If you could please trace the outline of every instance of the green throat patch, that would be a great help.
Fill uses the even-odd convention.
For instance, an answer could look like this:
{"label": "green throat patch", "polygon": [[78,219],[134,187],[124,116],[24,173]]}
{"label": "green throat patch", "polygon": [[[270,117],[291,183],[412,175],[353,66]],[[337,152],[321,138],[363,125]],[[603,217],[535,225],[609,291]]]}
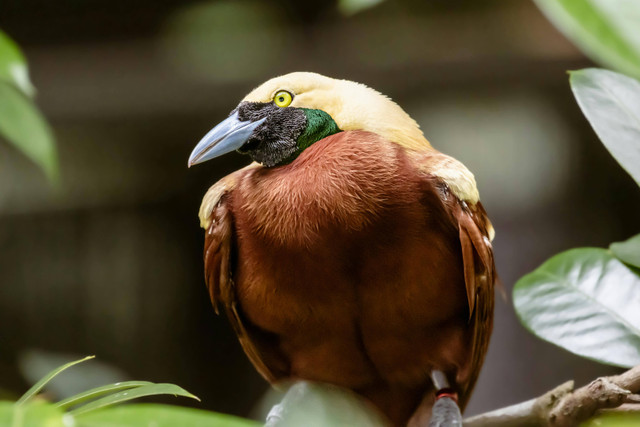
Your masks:
{"label": "green throat patch", "polygon": [[297,139],[298,150],[296,156],[305,149],[314,143],[326,137],[341,131],[330,115],[322,110],[301,108],[301,110],[305,113],[307,120],[307,125],[303,132]]}

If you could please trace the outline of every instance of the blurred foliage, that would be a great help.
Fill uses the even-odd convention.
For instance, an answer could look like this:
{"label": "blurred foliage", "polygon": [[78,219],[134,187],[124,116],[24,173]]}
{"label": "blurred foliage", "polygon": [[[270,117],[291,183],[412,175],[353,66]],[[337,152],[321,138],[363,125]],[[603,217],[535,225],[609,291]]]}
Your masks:
{"label": "blurred foliage", "polygon": [[47,123],[29,97],[33,96],[35,91],[28,77],[27,65],[24,57],[17,46],[7,35],[0,31],[0,135],[22,152],[41,168],[51,181],[57,182],[58,176],[58,170],[57,153],[52,132]]}
{"label": "blurred foliage", "polygon": [[583,423],[580,427],[636,427],[640,425],[640,413],[610,413],[597,416],[587,422]]}
{"label": "blurred foliage", "polygon": [[85,391],[56,403],[45,402],[39,394],[48,383],[58,375],[73,366],[94,358],[90,356],[82,359],[67,363],[54,369],[38,381],[17,402],[0,401],[0,426],[23,427],[57,426],[96,427],[102,426],[119,427],[155,426],[160,427],[178,426],[191,427],[207,426],[216,427],[244,427],[257,426],[254,422],[227,415],[210,412],[167,405],[158,405],[142,404],[119,407],[113,406],[136,398],[168,394],[192,398],[198,400],[198,398],[175,384],[156,384],[144,381],[132,381],[110,384]]}
{"label": "blurred foliage", "polygon": [[[592,248],[571,250],[555,256],[533,272],[520,279],[514,289],[514,303],[522,323],[536,335],[575,353],[600,362],[623,367],[631,367],[640,363],[640,312],[637,307],[640,300],[640,238],[637,236],[623,243],[613,243],[610,250]],[[605,146],[640,186],[640,82],[612,71],[597,69],[587,69],[571,73],[570,83],[579,105]]]}
{"label": "blurred foliage", "polygon": [[188,6],[176,13],[166,25],[164,37],[163,52],[168,62],[181,70],[184,74],[198,77],[204,80],[220,82],[235,82],[256,79],[267,74],[275,74],[284,70],[284,63],[291,53],[291,45],[295,38],[281,17],[275,13],[273,8],[264,3],[252,1],[246,2],[237,2],[227,1],[206,2]]}
{"label": "blurred foliage", "polygon": [[[536,335],[577,354],[600,362],[623,367],[629,367],[640,364],[640,312],[637,307],[640,300],[640,235],[623,242],[612,244],[610,250],[590,248],[572,250],[557,255],[518,281],[514,289],[514,304],[522,323]],[[640,82],[612,71],[597,69],[587,69],[571,73],[570,83],[579,105],[605,146],[640,186]]]}
{"label": "blurred foliage", "polygon": [[[631,367],[640,363],[640,239],[638,235],[626,241],[611,244],[610,249],[588,248],[573,249],[556,255],[516,283],[513,295],[515,308],[522,323],[537,336],[579,355],[604,363],[622,367]],[[588,54],[612,67],[638,77],[640,71],[640,2],[617,0],[536,0],[539,6],[560,29]],[[586,69],[571,73],[570,84],[579,106],[604,145],[623,168],[640,186],[640,81],[612,71],[600,69]],[[590,426],[623,426],[640,425],[640,413],[600,415],[584,425]]]}
{"label": "blurred foliage", "polygon": [[[139,404],[115,406],[130,400],[148,396],[171,395],[200,399],[180,387],[172,384],[156,384],[145,381],[128,381],[105,385],[84,391],[55,403],[47,402],[40,393],[57,376],[68,369],[93,358],[89,356],[57,367],[43,377],[15,402],[0,401],[0,427],[38,427],[42,426],[109,427],[258,427],[261,423],[237,417],[203,410],[160,404]],[[298,382],[290,387],[283,400],[270,411],[267,421],[267,427],[307,426],[311,427],[334,426],[385,426],[386,422],[370,405],[352,391],[329,385],[306,382]]]}
{"label": "blurred foliage", "polygon": [[636,0],[535,0],[537,4],[551,21],[570,39],[588,55],[593,59],[615,69],[640,79],[640,24],[640,3]]}
{"label": "blurred foliage", "polygon": [[[100,385],[126,381],[130,377],[125,372],[109,364],[96,360],[91,362],[77,365],[71,370],[66,370],[65,375],[52,378],[47,384],[47,393],[59,399],[63,399]],[[18,365],[21,376],[29,383],[34,384],[55,368],[64,364],[68,361],[78,359],[78,354],[62,353],[37,349],[30,349],[19,353],[18,359]]]}
{"label": "blurred foliage", "polygon": [[160,427],[258,427],[262,424],[237,417],[201,410],[168,405],[152,404],[137,404],[117,407],[106,410],[96,411],[76,418],[76,427],[144,427],[151,426]]}
{"label": "blurred foliage", "polygon": [[267,418],[266,427],[296,427],[300,426],[311,427],[342,426],[381,427],[388,423],[368,404],[360,397],[351,391],[329,385],[303,381],[295,384],[290,388],[281,403],[273,407]]}
{"label": "blurred foliage", "polygon": [[348,16],[353,15],[364,10],[371,8],[383,2],[385,0],[338,0],[338,10],[343,14]]}
{"label": "blurred foliage", "polygon": [[618,242],[610,244],[610,249],[617,258],[633,267],[640,268],[640,234],[639,234],[623,242]]}
{"label": "blurred foliage", "polygon": [[259,423],[228,415],[200,410],[169,405],[151,404],[138,404],[121,406],[100,410],[77,416],[66,413],[54,405],[46,402],[41,401],[18,407],[11,402],[0,402],[0,426],[7,427],[131,427],[235,427],[259,427]]}
{"label": "blurred foliage", "polygon": [[35,89],[30,81],[28,74],[28,70],[25,58],[17,46],[7,35],[0,31],[0,81],[11,84],[20,89],[27,96],[31,97],[35,94]]}
{"label": "blurred foliage", "polygon": [[44,426],[49,427],[67,427],[73,424],[64,418],[65,414],[53,405],[42,402],[34,402],[28,405],[19,406],[11,402],[4,401],[0,401],[0,426],[5,427],[40,427]]}
{"label": "blurred foliage", "polygon": [[65,370],[79,363],[92,359],[95,356],[89,356],[82,359],[70,362],[60,366],[54,369],[43,377],[30,388],[16,403],[16,405],[21,405],[25,403],[37,395],[44,387],[50,381],[59,374]]}
{"label": "blurred foliage", "polygon": [[[523,324],[538,336],[582,356],[617,366],[631,366],[640,363],[640,243],[640,234],[624,242],[613,243],[609,249],[585,248],[571,250],[555,256],[517,283],[514,292],[514,304]],[[243,3],[221,1],[200,4],[183,9],[167,27],[165,45],[168,58],[189,73],[214,80],[230,82],[255,78],[279,70],[292,47],[290,34],[277,16],[257,2]],[[39,393],[55,376],[86,358],[62,366],[47,374],[16,402],[0,402],[0,426],[186,426],[256,426],[254,422],[216,413],[167,405],[145,404],[113,406],[139,397],[169,394],[198,399],[177,385],[132,381],[110,384],[81,392],[55,404],[44,402]],[[536,0],[537,4],[556,25],[592,58],[634,77],[640,77],[640,3],[636,0]],[[640,185],[640,82],[608,70],[589,69],[571,73],[571,85],[579,105],[603,143],[621,165]],[[42,168],[52,180],[58,176],[57,155],[51,130],[30,99],[35,91],[29,79],[26,61],[16,44],[0,31],[0,134]],[[292,387],[282,403],[274,408],[269,417],[269,426],[312,425],[380,425],[375,415],[345,391],[301,382]],[[640,423],[637,415],[601,415],[585,425],[628,426]],[[351,15],[379,4],[384,0],[338,0],[338,8],[344,15]]]}

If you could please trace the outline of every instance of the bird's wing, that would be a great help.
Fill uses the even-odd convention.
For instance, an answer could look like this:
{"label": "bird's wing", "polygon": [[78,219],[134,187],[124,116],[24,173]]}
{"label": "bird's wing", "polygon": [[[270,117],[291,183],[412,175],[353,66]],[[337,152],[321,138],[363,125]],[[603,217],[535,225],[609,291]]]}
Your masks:
{"label": "bird's wing", "polygon": [[276,352],[276,346],[266,342],[269,338],[265,333],[255,330],[243,317],[238,304],[232,269],[235,262],[235,235],[232,215],[228,203],[228,197],[245,168],[225,178],[214,185],[208,192],[203,201],[201,216],[203,211],[208,213],[207,221],[202,221],[203,226],[206,230],[204,251],[205,279],[212,303],[217,313],[219,304],[223,306],[245,352],[250,360],[262,376],[270,382],[274,382],[285,375],[286,364],[280,354]]}
{"label": "bird's wing", "polygon": [[471,346],[472,356],[469,375],[461,395],[461,407],[464,408],[478,377],[488,346],[493,325],[494,291],[496,276],[493,252],[489,238],[490,234],[488,227],[489,221],[485,211],[480,201],[473,205],[469,205],[458,199],[454,206],[454,215],[457,219],[463,258],[465,280],[469,307],[472,342]]}
{"label": "bird's wing", "polygon": [[464,274],[469,310],[469,323],[472,340],[470,346],[472,356],[469,365],[458,374],[461,389],[460,404],[464,408],[476,381],[487,350],[493,325],[494,291],[497,278],[491,241],[494,236],[494,230],[482,205],[475,197],[461,198],[459,189],[465,186],[470,187],[468,193],[477,195],[473,176],[462,163],[446,155],[436,152],[415,155],[414,162],[425,175],[425,179],[436,179],[444,185],[441,191],[441,198],[458,228],[464,269]]}

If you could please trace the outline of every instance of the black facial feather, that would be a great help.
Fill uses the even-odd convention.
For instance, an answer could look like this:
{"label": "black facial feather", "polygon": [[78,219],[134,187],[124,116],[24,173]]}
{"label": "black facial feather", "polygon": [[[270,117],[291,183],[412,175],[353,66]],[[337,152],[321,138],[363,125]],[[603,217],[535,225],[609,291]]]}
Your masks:
{"label": "black facial feather", "polygon": [[272,103],[243,102],[237,107],[238,117],[241,121],[254,121],[267,117],[264,123],[255,129],[251,137],[238,151],[251,156],[253,160],[268,167],[272,167],[282,163],[293,156],[298,148],[297,140],[307,126],[307,117],[301,109],[295,108],[281,108]]}

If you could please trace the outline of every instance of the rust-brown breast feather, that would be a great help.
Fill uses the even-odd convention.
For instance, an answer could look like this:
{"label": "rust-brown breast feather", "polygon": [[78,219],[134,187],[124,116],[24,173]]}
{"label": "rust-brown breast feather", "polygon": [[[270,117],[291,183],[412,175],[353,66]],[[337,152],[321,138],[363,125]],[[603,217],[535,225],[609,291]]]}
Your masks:
{"label": "rust-brown breast feather", "polygon": [[371,400],[397,425],[405,424],[431,386],[428,376],[430,369],[441,369],[448,374],[458,390],[462,406],[466,405],[486,352],[492,326],[494,271],[488,219],[481,204],[468,204],[458,199],[436,174],[423,172],[442,159],[436,150],[419,156],[374,134],[359,130],[335,134],[310,146],[293,163],[274,168],[252,167],[238,172],[220,188],[213,186],[205,214],[209,220],[205,248],[206,279],[213,303],[224,305],[243,347],[258,371],[271,382],[293,377],[332,383],[353,389]]}

